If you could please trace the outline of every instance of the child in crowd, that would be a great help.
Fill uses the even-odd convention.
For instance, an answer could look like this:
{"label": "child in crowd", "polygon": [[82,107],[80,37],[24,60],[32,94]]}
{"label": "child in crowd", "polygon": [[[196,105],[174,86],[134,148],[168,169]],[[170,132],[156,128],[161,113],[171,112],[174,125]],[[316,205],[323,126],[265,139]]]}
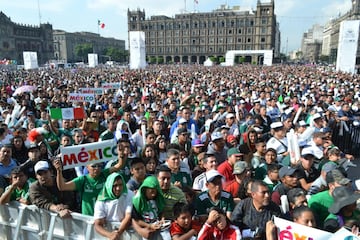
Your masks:
{"label": "child in crowd", "polygon": [[194,213],[194,209],[191,206],[191,205],[179,202],[180,203],[176,203],[173,210],[175,219],[170,228],[170,234],[173,240],[185,240],[196,239],[196,237],[201,228],[201,224],[191,219]]}
{"label": "child in crowd", "polygon": [[31,183],[35,181],[34,179],[28,179],[27,175],[25,174],[23,169],[19,167],[15,167],[11,172],[10,176],[11,178],[11,184],[5,188],[5,192],[1,195],[0,200],[0,204],[5,204],[10,202],[11,201],[18,201],[23,204],[30,204],[29,193],[29,188],[31,184]]}
{"label": "child in crowd", "polygon": [[222,239],[233,240],[238,240],[242,239],[241,233],[238,227],[234,225],[232,225],[230,221],[226,216],[224,212],[220,208],[214,207],[210,212],[205,224],[203,226],[200,231],[198,235],[198,240],[208,240],[213,239],[218,240]]}
{"label": "child in crowd", "polygon": [[128,189],[136,193],[136,191],[137,191],[144,180],[146,176],[146,171],[145,164],[141,158],[132,158],[130,164],[130,171],[132,176],[131,177],[127,183],[126,185]]}

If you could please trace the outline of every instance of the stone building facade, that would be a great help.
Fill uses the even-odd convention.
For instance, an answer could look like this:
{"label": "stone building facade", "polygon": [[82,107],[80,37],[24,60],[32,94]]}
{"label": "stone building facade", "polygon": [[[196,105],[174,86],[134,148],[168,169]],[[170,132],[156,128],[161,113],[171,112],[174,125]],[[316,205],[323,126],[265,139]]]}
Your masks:
{"label": "stone building facade", "polygon": [[[128,31],[144,31],[145,35],[147,60],[155,59],[159,62],[172,63],[198,63],[202,64],[208,57],[225,57],[226,52],[230,50],[274,50],[274,57],[279,57],[280,41],[280,35],[279,26],[276,20],[274,0],[266,3],[263,3],[258,0],[256,10],[252,11],[241,11],[239,7],[228,8],[227,6],[223,5],[218,9],[211,12],[197,13],[188,13],[176,14],[174,18],[163,16],[152,16],[146,19],[145,10],[138,9],[134,11],[128,10]],[[244,56],[252,62],[261,61],[261,56]]]}
{"label": "stone building facade", "polygon": [[54,51],[53,48],[53,32],[52,25],[48,23],[44,24],[40,24],[40,26],[33,26],[20,24],[12,22],[11,19],[2,12],[0,12],[0,59],[5,59],[16,60],[17,64],[23,64],[23,51],[30,51],[37,52],[38,63],[43,64],[47,62],[53,58]]}
{"label": "stone building facade", "polygon": [[125,40],[120,40],[113,38],[109,38],[101,37],[99,34],[87,32],[76,32],[72,33],[61,30],[54,30],[53,34],[54,54],[54,58],[55,60],[67,63],[72,63],[82,61],[75,53],[75,49],[77,45],[87,43],[91,44],[93,48],[93,52],[98,54],[99,62],[103,62],[106,60],[112,60],[107,56],[103,55],[103,50],[109,47],[117,48],[123,51],[125,50]]}

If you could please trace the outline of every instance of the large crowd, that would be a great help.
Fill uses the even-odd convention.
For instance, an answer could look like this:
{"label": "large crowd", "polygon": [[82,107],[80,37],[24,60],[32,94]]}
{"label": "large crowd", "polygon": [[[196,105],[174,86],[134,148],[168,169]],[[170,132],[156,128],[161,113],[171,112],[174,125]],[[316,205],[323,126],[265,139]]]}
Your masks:
{"label": "large crowd", "polygon": [[[112,239],[118,239],[131,227],[144,239],[247,239],[277,239],[276,228],[272,219],[276,216],[304,225],[334,233],[344,226],[357,235],[360,224],[360,212],[356,204],[359,197],[360,184],[354,179],[349,179],[347,171],[352,167],[360,142],[356,135],[360,124],[360,80],[358,76],[334,71],[331,67],[317,66],[276,65],[271,67],[247,65],[231,67],[188,65],[154,65],[142,70],[111,68],[89,68],[0,71],[1,98],[0,103],[0,205],[16,201],[58,213],[61,218],[71,217],[72,211],[92,216],[95,220],[94,228],[99,234]],[[109,162],[96,163],[64,170],[61,157],[62,149],[71,146],[103,141],[116,140],[117,157]],[[80,108],[85,111],[82,119],[55,119],[49,114],[52,108]],[[76,102],[68,100],[71,93],[81,93],[83,88],[103,89],[102,94],[96,94],[93,101]],[[120,86],[115,88],[102,87],[113,83]],[[110,227],[112,222],[120,222],[116,229]]]}

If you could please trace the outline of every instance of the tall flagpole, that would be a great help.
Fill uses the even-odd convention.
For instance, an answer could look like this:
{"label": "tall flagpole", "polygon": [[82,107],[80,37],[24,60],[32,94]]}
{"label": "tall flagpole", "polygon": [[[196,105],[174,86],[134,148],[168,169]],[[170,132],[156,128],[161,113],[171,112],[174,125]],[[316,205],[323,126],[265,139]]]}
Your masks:
{"label": "tall flagpole", "polygon": [[97,28],[98,34],[99,35],[100,35],[99,30],[100,20],[98,20]]}
{"label": "tall flagpole", "polygon": [[41,24],[41,17],[40,4],[39,0],[37,1],[38,5],[38,9],[39,21],[39,27]]}
{"label": "tall flagpole", "polygon": [[187,9],[186,11],[186,0],[184,0],[184,11],[186,14]]}

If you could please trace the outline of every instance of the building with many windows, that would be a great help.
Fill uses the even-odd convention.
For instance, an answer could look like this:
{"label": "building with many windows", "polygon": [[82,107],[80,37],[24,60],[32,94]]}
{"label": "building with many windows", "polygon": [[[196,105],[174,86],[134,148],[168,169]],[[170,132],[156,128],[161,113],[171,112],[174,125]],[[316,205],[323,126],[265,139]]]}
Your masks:
{"label": "building with many windows", "polygon": [[61,30],[54,30],[53,34],[54,54],[54,59],[58,61],[68,63],[72,63],[82,61],[87,61],[87,56],[85,57],[77,56],[75,50],[76,46],[83,44],[88,44],[92,47],[93,53],[97,53],[98,55],[99,62],[104,62],[108,60],[112,60],[109,56],[105,55],[104,50],[110,47],[125,51],[125,41],[112,38],[108,38],[102,37],[98,34],[87,32],[78,32],[72,33]]}
{"label": "building with many windows", "polygon": [[[279,57],[280,41],[280,35],[279,28],[274,11],[274,0],[266,3],[263,3],[258,0],[256,10],[252,11],[241,11],[240,7],[227,8],[226,4],[211,12],[197,13],[187,13],[177,14],[172,18],[165,16],[152,16],[146,19],[145,10],[138,9],[134,11],[128,10],[128,31],[145,31],[146,54],[148,62],[163,62],[198,63],[202,64],[208,57],[225,57],[226,52],[230,50],[274,50],[274,57]],[[259,62],[262,58],[259,56],[243,56],[250,62]]]}
{"label": "building with many windows", "polygon": [[23,64],[23,52],[28,51],[37,52],[37,56],[39,64],[44,64],[49,60],[53,58],[53,32],[52,25],[47,23],[45,24],[40,24],[40,26],[33,26],[20,24],[12,22],[10,18],[6,16],[3,12],[0,12],[0,59],[4,59],[15,60],[19,64]]}
{"label": "building with many windows", "polygon": [[[322,55],[329,57],[329,63],[336,63],[338,47],[339,43],[340,25],[342,21],[351,20],[360,20],[360,0],[350,0],[352,4],[351,9],[346,13],[342,15],[335,19],[332,19],[328,22],[325,25],[323,36],[324,36],[323,40],[322,49]],[[357,69],[360,69],[360,41],[358,41],[358,46],[357,50],[356,59]]]}

